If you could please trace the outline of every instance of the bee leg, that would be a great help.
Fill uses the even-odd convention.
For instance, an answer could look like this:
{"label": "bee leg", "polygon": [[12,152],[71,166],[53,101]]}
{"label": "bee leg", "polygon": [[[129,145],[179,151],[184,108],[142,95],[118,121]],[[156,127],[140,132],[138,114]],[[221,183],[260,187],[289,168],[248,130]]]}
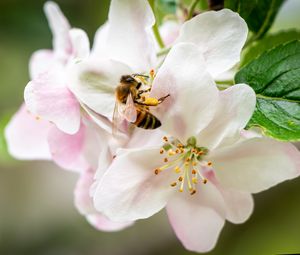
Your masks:
{"label": "bee leg", "polygon": [[135,73],[137,74],[132,74],[133,77],[139,77],[150,78],[148,77],[150,76],[141,74]]}
{"label": "bee leg", "polygon": [[167,95],[158,99],[158,104],[161,104],[166,98],[170,96],[170,94],[167,94]]}

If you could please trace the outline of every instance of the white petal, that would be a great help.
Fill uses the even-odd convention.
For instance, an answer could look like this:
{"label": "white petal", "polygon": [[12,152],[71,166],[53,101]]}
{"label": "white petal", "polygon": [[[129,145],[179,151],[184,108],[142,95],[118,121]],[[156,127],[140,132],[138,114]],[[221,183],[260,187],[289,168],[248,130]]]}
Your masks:
{"label": "white petal", "polygon": [[138,219],[147,218],[159,211],[165,206],[170,196],[174,193],[174,189],[170,185],[171,181],[170,177],[171,171],[162,172],[158,175],[154,175],[154,169],[162,165],[163,161],[162,157],[159,152],[159,148],[146,150],[125,150],[118,154],[98,185],[94,195],[94,204],[96,209],[114,221],[130,221]]}
{"label": "white petal", "polygon": [[97,29],[94,39],[93,45],[91,53],[94,56],[98,58],[103,58],[105,55],[106,57],[108,53],[106,49],[107,41],[107,37],[109,29],[109,26],[107,21],[106,23],[105,23]]}
{"label": "white petal", "polygon": [[69,35],[70,26],[68,21],[65,17],[56,3],[49,1],[51,2],[46,2],[44,6],[44,10],[48,20],[49,25],[51,29],[53,36],[53,48],[56,55],[58,59],[64,60],[70,55],[72,51],[72,47]]}
{"label": "white petal", "polygon": [[83,30],[79,29],[71,29],[69,32],[69,34],[72,46],[72,53],[75,59],[83,59],[88,57],[89,56],[90,48],[89,40],[87,35]]}
{"label": "white petal", "polygon": [[180,25],[178,21],[172,20],[168,20],[164,22],[163,23],[159,28],[160,33],[165,45],[167,46],[171,46],[175,41],[177,38],[179,34],[180,29]]}
{"label": "white petal", "polygon": [[215,116],[211,122],[199,135],[197,138],[197,140],[202,143],[200,145],[208,148],[212,150],[216,147],[221,143],[228,143],[240,134],[241,131],[246,125],[250,119],[254,111],[256,102],[256,97],[255,93],[252,88],[247,85],[243,84],[239,84],[231,87],[227,89],[220,92],[220,98]]}
{"label": "white petal", "polygon": [[116,61],[104,59],[100,60],[90,58],[75,65],[71,68],[68,83],[72,91],[80,101],[96,112],[110,119],[112,119],[113,112],[115,103],[115,95],[114,95],[116,86],[119,84],[121,76],[124,75],[133,73],[128,66]]}
{"label": "white petal", "polygon": [[255,193],[265,190],[281,182],[297,177],[300,173],[300,153],[295,146],[289,143],[280,142],[265,138],[253,138],[219,150],[212,152],[209,158],[212,162],[218,178],[220,182],[223,186],[248,192]]}
{"label": "white petal", "polygon": [[151,28],[155,21],[155,19],[151,9],[147,1],[141,0],[132,1],[112,0],[111,2],[109,14],[109,22],[108,20],[109,27],[107,35],[106,50],[109,58],[111,58],[127,64],[136,72],[134,73],[149,71],[153,66],[155,62],[155,43],[152,34]]}
{"label": "white petal", "polygon": [[34,52],[31,57],[29,63],[29,68],[30,76],[32,80],[37,78],[38,76],[39,75],[46,72],[51,69],[56,65],[61,65],[55,59],[55,57],[52,50],[39,50],[35,52]]}
{"label": "white petal", "polygon": [[180,194],[173,198],[167,205],[167,210],[170,222],[177,236],[183,244],[187,250],[199,252],[207,252],[214,248],[221,230],[222,230],[225,220],[224,212],[222,212],[223,201],[221,196],[213,186],[207,183],[210,187],[206,185],[199,192],[198,197],[193,196],[187,195],[190,197],[181,197]]}
{"label": "white petal", "polygon": [[217,12],[213,11],[206,12],[195,17],[183,24],[178,40],[175,42],[188,42],[196,44],[203,53],[208,67],[208,71],[215,77],[233,67],[240,59],[240,54],[247,37],[248,30],[245,22],[238,14],[227,9],[222,10]]}
{"label": "white petal", "polygon": [[12,118],[8,124],[5,129],[5,136],[7,143],[9,153],[14,157],[18,159],[26,160],[51,159],[51,155],[49,149],[47,141],[47,135],[51,126],[51,125],[48,121],[39,119],[32,114],[28,112],[24,104],[23,104],[18,111]]}
{"label": "white petal", "polygon": [[77,132],[79,128],[80,124],[80,108],[79,104],[77,100],[74,96],[64,85],[60,80],[56,79],[55,75],[49,74],[43,74],[36,79],[28,83],[24,91],[24,97],[26,105],[29,111],[36,115],[53,122],[60,129],[65,132],[69,134],[73,134]]}
{"label": "white petal", "polygon": [[198,134],[212,119],[216,109],[216,104],[218,97],[218,91],[211,77],[205,70],[205,62],[202,53],[197,47],[192,44],[177,44],[172,48],[154,80],[151,96],[158,98],[171,94],[166,100],[157,107],[157,115],[162,122],[162,129],[176,137],[181,138],[183,143],[190,136]]}

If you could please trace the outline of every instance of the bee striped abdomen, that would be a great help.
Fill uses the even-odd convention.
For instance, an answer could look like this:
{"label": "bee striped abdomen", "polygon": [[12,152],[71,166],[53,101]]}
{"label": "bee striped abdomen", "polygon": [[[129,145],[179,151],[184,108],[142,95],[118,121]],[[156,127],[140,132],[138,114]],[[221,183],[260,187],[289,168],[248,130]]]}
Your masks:
{"label": "bee striped abdomen", "polygon": [[137,126],[138,127],[145,129],[155,129],[161,126],[161,122],[155,116],[149,112],[143,109],[137,109],[137,118],[135,122],[133,124]]}

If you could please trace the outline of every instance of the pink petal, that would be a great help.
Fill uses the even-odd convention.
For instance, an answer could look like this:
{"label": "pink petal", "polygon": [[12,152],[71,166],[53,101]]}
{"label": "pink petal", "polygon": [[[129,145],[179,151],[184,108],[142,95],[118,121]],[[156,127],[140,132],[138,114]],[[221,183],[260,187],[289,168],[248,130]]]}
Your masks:
{"label": "pink petal", "polygon": [[299,176],[300,172],[300,153],[295,146],[289,143],[281,142],[265,138],[253,138],[237,143],[233,146],[225,147],[222,149],[214,151],[209,155],[209,159],[212,161],[218,179],[223,186],[234,189],[247,192],[256,193],[267,189],[279,183]]}
{"label": "pink petal", "polygon": [[72,134],[76,133],[78,131],[80,124],[80,108],[79,104],[77,100],[74,96],[62,83],[56,76],[51,73],[41,75],[36,79],[28,83],[26,87],[24,92],[25,102],[28,109],[30,111],[34,114],[37,115],[54,123],[58,128],[67,133]]}
{"label": "pink petal", "polygon": [[29,64],[29,70],[31,79],[35,79],[41,74],[46,72],[51,69],[56,65],[59,65],[55,59],[55,57],[52,50],[39,50],[35,52],[32,54]]}
{"label": "pink petal", "polygon": [[18,159],[32,160],[45,159],[51,159],[51,157],[47,141],[47,135],[51,125],[48,121],[36,118],[35,116],[28,112],[24,104],[23,104],[18,111],[12,118],[8,124],[5,130],[5,135],[8,147],[9,153],[14,157]]}
{"label": "pink petal", "polygon": [[159,211],[165,206],[170,196],[174,193],[174,189],[170,185],[173,176],[171,171],[162,172],[158,175],[154,175],[154,169],[163,164],[163,159],[159,152],[159,148],[143,150],[138,149],[134,150],[124,150],[120,151],[98,184],[94,194],[94,204],[96,209],[105,215],[110,219],[114,221],[130,221],[143,218],[147,218]]}
{"label": "pink petal", "polygon": [[64,133],[58,129],[54,125],[50,130],[48,136],[48,141],[52,157],[55,162],[61,167],[69,170],[80,171],[87,169],[89,166],[86,161],[84,157],[83,151],[85,143],[85,128],[82,124],[81,127],[77,133],[73,135],[68,134]]}
{"label": "pink petal", "polygon": [[184,245],[186,249],[197,252],[207,252],[214,248],[221,230],[222,230],[225,221],[224,204],[222,197],[214,185],[208,183],[205,185],[198,185],[202,188],[193,196],[181,193],[176,196],[174,196],[172,200],[168,202],[167,211],[170,222],[177,236]]}
{"label": "pink petal", "polygon": [[72,54],[75,59],[83,59],[88,57],[90,52],[90,47],[89,40],[87,35],[83,30],[75,28],[74,28],[69,31],[70,40],[72,45],[73,52],[72,53]]}

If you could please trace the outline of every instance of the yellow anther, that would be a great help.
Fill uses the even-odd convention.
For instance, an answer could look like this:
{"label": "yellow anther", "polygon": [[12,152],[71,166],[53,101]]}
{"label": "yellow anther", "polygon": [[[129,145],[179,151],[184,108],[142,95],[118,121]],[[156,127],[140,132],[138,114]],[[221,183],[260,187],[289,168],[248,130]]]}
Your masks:
{"label": "yellow anther", "polygon": [[171,148],[168,152],[168,155],[171,156],[175,155],[176,154]]}
{"label": "yellow anther", "polygon": [[183,188],[181,188],[180,187],[179,192],[183,192]]}
{"label": "yellow anther", "polygon": [[179,151],[178,147],[175,151],[176,154],[180,153],[180,149]]}
{"label": "yellow anther", "polygon": [[174,182],[170,184],[172,187],[175,187],[177,184],[178,183]]}
{"label": "yellow anther", "polygon": [[151,69],[149,73],[152,79],[153,77],[154,79],[155,74],[155,70],[153,69]]}
{"label": "yellow anther", "polygon": [[189,166],[190,163],[189,162],[185,162],[184,164],[186,167]]}
{"label": "yellow anther", "polygon": [[198,165],[196,164],[198,163],[194,161],[192,164],[194,166]]}
{"label": "yellow anther", "polygon": [[174,170],[175,170],[176,173],[180,173],[181,171],[181,170],[177,165]]}
{"label": "yellow anther", "polygon": [[192,172],[193,176],[194,175],[197,173],[195,169],[193,169]]}
{"label": "yellow anther", "polygon": [[203,151],[199,151],[198,154],[200,156],[204,154],[204,152]]}
{"label": "yellow anther", "polygon": [[192,180],[193,183],[196,184],[198,183],[198,179],[195,177],[193,177]]}
{"label": "yellow anther", "polygon": [[191,159],[189,156],[186,160],[186,162],[189,162]]}
{"label": "yellow anther", "polygon": [[154,98],[147,97],[144,101],[143,103],[144,103],[149,106],[157,106],[159,103],[158,99]]}
{"label": "yellow anther", "polygon": [[178,144],[177,145],[178,148],[183,148],[184,146],[180,143]]}

